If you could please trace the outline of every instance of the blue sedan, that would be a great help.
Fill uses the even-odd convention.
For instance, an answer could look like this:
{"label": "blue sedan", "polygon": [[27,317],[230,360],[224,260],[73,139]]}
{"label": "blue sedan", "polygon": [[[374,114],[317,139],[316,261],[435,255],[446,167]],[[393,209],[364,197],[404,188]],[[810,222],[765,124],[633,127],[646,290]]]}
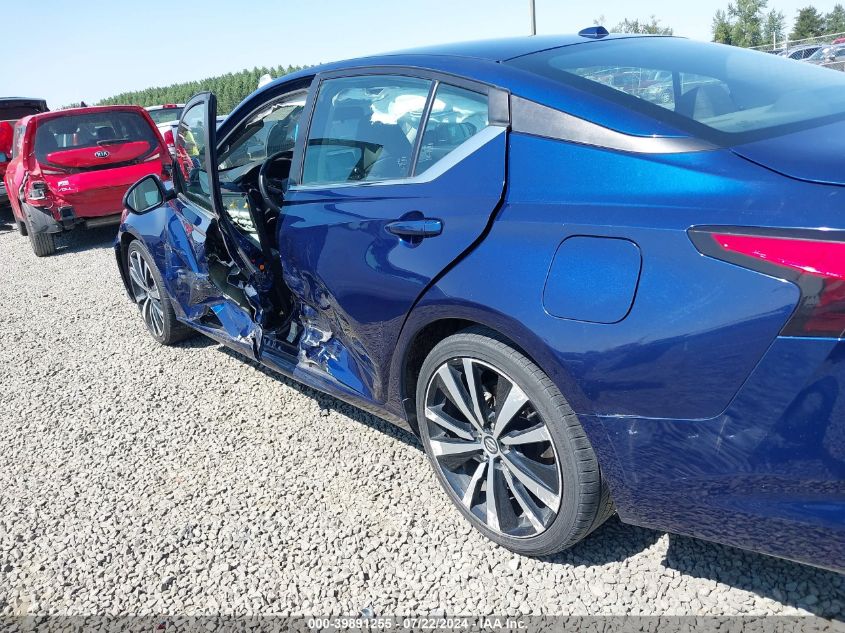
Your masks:
{"label": "blue sedan", "polygon": [[842,571],[845,567],[845,342],[845,75],[752,51],[670,37],[615,36],[594,27],[574,36],[536,37],[441,46],[320,66],[282,77],[248,96],[217,129],[215,95],[200,93],[187,104],[179,123],[172,186],[151,175],[130,188],[115,250],[125,285],[152,337],[168,345],[199,331],[252,359],[417,433],[447,497],[473,526],[500,545],[525,555],[546,555],[577,544],[616,511],[623,522],[681,533]]}

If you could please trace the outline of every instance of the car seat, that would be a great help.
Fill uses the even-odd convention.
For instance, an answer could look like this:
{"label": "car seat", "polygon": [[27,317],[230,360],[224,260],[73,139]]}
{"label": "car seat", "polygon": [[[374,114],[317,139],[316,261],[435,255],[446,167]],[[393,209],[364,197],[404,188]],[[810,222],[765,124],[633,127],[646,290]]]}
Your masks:
{"label": "car seat", "polygon": [[35,149],[35,153],[36,157],[39,162],[46,162],[47,154],[57,151],[59,147],[54,134],[50,129],[45,129],[36,134]]}
{"label": "car seat", "polygon": [[368,145],[363,166],[364,179],[371,180],[398,178],[404,177],[408,175],[412,151],[413,147],[399,125],[364,121],[361,126],[358,138]]}
{"label": "car seat", "polygon": [[695,87],[682,95],[678,101],[675,109],[676,113],[697,121],[736,112],[738,109],[727,89],[721,85],[705,85]]}
{"label": "car seat", "polygon": [[117,138],[114,128],[110,126],[100,126],[95,128],[95,132],[97,140],[112,140]]}

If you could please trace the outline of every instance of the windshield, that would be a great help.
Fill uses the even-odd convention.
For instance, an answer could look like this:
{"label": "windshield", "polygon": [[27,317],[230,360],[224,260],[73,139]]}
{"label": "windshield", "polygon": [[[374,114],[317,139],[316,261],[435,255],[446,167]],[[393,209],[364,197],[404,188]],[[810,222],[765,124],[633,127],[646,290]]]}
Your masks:
{"label": "windshield", "polygon": [[665,37],[610,40],[564,47],[531,54],[510,60],[506,63],[595,94],[716,143],[730,145],[787,133],[845,118],[845,73],[740,48]]}
{"label": "windshield", "polygon": [[155,110],[148,110],[148,114],[156,125],[159,125],[167,122],[176,121],[180,118],[183,110],[183,107],[174,107],[170,108],[163,108]]}
{"label": "windshield", "polygon": [[159,143],[153,130],[140,113],[129,111],[105,111],[90,114],[61,116],[38,123],[35,140],[35,154],[38,162],[47,162],[47,154],[61,150],[78,149],[98,146],[104,147],[137,141],[145,141],[149,144],[148,153],[158,147]]}

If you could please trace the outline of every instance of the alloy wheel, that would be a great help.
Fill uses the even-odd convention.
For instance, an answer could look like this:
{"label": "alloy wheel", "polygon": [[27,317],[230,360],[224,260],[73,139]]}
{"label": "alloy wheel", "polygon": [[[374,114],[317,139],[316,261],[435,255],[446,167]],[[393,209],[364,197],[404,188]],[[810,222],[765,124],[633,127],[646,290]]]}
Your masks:
{"label": "alloy wheel", "polygon": [[163,334],[164,328],[164,316],[162,306],[161,292],[153,276],[148,264],[138,251],[131,251],[129,258],[129,274],[134,298],[139,307],[143,319],[148,328],[155,336],[160,338]]}
{"label": "alloy wheel", "polygon": [[436,465],[457,500],[491,531],[512,537],[525,538],[537,536],[549,527],[559,511],[562,493],[562,480],[558,458],[547,425],[521,388],[500,370],[478,359],[464,357],[449,359],[435,371],[426,387],[425,414],[428,443]]}

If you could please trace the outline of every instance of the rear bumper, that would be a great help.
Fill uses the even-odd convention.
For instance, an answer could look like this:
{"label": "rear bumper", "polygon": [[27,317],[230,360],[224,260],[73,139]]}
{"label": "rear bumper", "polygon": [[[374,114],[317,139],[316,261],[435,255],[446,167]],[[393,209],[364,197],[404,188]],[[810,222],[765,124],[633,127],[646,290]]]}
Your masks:
{"label": "rear bumper", "polygon": [[56,209],[41,209],[24,203],[23,207],[30,221],[31,230],[35,233],[57,233],[70,230],[77,227],[88,228],[97,228],[103,226],[118,226],[120,222],[122,211],[103,215],[79,217],[71,206],[63,206]]}
{"label": "rear bumper", "polygon": [[845,340],[781,337],[777,339],[724,413],[714,418],[703,420],[591,417],[584,420],[601,457],[621,519],[630,523],[689,535],[839,571],[845,571]]}

